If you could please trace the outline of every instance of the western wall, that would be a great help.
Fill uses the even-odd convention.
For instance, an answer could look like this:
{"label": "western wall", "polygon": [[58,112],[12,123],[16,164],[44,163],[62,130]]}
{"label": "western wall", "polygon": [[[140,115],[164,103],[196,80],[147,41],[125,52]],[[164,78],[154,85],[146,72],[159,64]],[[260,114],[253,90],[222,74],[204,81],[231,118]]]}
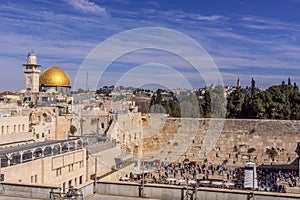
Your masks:
{"label": "western wall", "polygon": [[300,121],[284,120],[267,120],[245,119],[205,119],[169,118],[165,115],[158,115],[152,114],[143,118],[143,137],[140,144],[143,157],[147,160],[158,160],[168,162],[182,162],[184,158],[188,158],[189,160],[207,164],[220,165],[225,162],[227,166],[244,166],[246,162],[251,161],[259,165],[262,164],[269,165],[290,164],[297,158],[296,149],[298,140],[300,142]]}

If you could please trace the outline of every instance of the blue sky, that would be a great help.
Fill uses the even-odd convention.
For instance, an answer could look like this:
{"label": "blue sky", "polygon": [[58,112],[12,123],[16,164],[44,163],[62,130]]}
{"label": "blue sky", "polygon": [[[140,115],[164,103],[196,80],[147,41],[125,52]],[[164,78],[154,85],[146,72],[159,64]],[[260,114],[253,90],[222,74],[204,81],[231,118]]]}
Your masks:
{"label": "blue sky", "polygon": [[[131,29],[145,27],[163,27],[181,32],[195,40],[204,48],[214,61],[220,71],[225,85],[235,85],[238,76],[243,86],[250,85],[252,76],[256,81],[257,86],[267,87],[274,84],[279,84],[289,77],[300,86],[300,0],[225,0],[188,0],[144,1],[122,0],[63,0],[59,1],[45,0],[16,0],[12,1],[2,0],[0,7],[0,60],[2,71],[0,75],[0,91],[7,90],[18,91],[24,87],[24,79],[22,64],[26,62],[27,53],[32,49],[36,51],[43,70],[51,66],[55,63],[69,74],[73,83],[80,66],[86,57],[97,45],[113,35]],[[100,85],[111,85],[116,83],[124,73],[136,66],[143,66],[154,61],[173,68],[180,72],[187,78],[194,88],[203,87],[204,83],[192,68],[187,66],[186,62],[171,53],[154,50],[143,50],[125,55],[114,62],[107,70],[105,78],[101,80]],[[145,67],[146,74],[155,73],[149,65],[149,72]],[[170,39],[169,43],[176,43],[176,40]]]}

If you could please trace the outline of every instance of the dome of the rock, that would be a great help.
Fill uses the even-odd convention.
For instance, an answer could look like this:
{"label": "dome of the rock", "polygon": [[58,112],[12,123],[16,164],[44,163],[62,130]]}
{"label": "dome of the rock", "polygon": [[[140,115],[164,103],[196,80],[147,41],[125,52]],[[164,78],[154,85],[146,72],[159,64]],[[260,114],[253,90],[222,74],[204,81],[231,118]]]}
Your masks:
{"label": "dome of the rock", "polygon": [[67,73],[63,70],[56,66],[54,66],[47,68],[40,76],[39,81],[39,85],[42,87],[66,87],[70,88],[71,87],[70,83],[70,79]]}

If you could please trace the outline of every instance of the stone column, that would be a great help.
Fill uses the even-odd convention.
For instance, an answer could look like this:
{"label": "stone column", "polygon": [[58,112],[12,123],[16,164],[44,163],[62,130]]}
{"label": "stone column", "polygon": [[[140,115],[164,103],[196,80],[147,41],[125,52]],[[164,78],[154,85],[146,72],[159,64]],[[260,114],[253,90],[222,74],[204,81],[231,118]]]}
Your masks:
{"label": "stone column", "polygon": [[59,146],[60,155],[62,152],[62,144],[58,144]]}
{"label": "stone column", "polygon": [[34,149],[30,149],[30,151],[32,154],[32,160],[34,160],[35,156],[34,158],[34,153],[36,149],[37,148],[32,148]]}
{"label": "stone column", "polygon": [[44,147],[41,147],[42,153],[41,157],[44,157],[44,153],[46,146],[42,146]]}
{"label": "stone column", "polygon": [[12,156],[14,154],[10,153],[7,153],[6,156],[8,159],[8,166],[12,165],[11,164]]}
{"label": "stone column", "polygon": [[53,156],[54,155],[54,151],[55,145],[51,145],[51,155]]}
{"label": "stone column", "polygon": [[78,140],[75,140],[75,150],[77,150],[78,142]]}
{"label": "stone column", "polygon": [[20,163],[23,163],[23,157],[24,151],[19,151],[20,157]]}

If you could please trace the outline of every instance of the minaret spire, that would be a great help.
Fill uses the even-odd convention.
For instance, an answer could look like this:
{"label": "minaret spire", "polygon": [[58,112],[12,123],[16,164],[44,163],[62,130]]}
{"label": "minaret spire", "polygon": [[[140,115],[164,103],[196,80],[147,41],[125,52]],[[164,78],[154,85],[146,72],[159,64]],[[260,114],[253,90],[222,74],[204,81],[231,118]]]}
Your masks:
{"label": "minaret spire", "polygon": [[39,92],[39,76],[41,71],[40,70],[40,65],[37,64],[37,58],[36,54],[34,50],[32,50],[28,53],[27,58],[27,64],[23,64],[23,65],[25,68],[23,72],[24,72],[25,78],[25,89],[30,91],[31,93],[35,93]]}
{"label": "minaret spire", "polygon": [[86,77],[86,92],[89,92],[88,79],[89,79],[88,76],[88,72],[87,70]]}

